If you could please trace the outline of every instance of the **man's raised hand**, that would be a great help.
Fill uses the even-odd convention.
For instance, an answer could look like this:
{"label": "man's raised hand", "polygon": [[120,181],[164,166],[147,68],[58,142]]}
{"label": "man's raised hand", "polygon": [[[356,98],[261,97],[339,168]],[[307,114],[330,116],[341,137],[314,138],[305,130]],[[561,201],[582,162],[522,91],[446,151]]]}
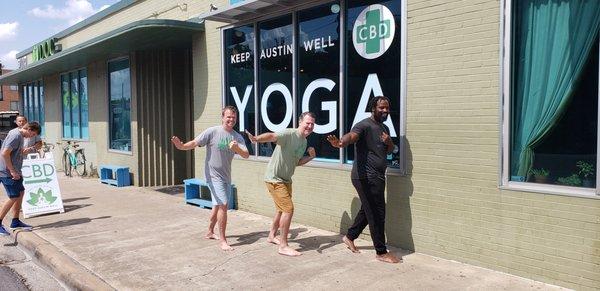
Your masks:
{"label": "man's raised hand", "polygon": [[316,157],[316,153],[314,148],[313,147],[309,147],[307,150],[310,158],[314,158]]}
{"label": "man's raised hand", "polygon": [[177,149],[182,149],[180,148],[184,145],[183,144],[180,139],[176,136],[172,136],[171,139],[171,141],[173,144]]}
{"label": "man's raised hand", "polygon": [[386,144],[386,145],[390,145],[391,143],[393,146],[393,142],[391,138],[387,133],[383,132],[380,138],[382,139],[380,140]]}
{"label": "man's raised hand", "polygon": [[249,139],[252,143],[257,143],[257,140],[255,136],[251,134],[248,130],[245,130],[245,132],[247,135]]}
{"label": "man's raised hand", "polygon": [[233,149],[232,150],[237,147],[238,147],[238,144],[236,140],[232,140],[229,144],[228,147],[229,145],[229,149]]}
{"label": "man's raised hand", "polygon": [[342,146],[341,141],[334,135],[328,135],[327,137],[327,141],[329,141],[332,146],[337,148],[341,148]]}

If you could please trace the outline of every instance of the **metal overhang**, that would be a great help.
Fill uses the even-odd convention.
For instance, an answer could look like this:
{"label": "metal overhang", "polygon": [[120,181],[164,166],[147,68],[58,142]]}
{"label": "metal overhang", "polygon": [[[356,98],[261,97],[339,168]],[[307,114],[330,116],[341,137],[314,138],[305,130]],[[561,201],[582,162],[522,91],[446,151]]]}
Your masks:
{"label": "metal overhang", "polygon": [[300,5],[299,1],[281,0],[246,0],[232,5],[222,10],[218,9],[198,16],[203,19],[208,20],[229,23],[233,23],[246,21],[261,17],[279,10],[286,9]]}
{"label": "metal overhang", "polygon": [[192,37],[197,32],[204,31],[204,23],[161,19],[148,19],[130,23],[112,31],[33,63],[25,67],[0,76],[0,85],[21,83],[37,79],[44,76],[66,71],[83,66],[95,61],[114,57],[134,51],[141,50],[167,48],[182,48],[191,47]]}

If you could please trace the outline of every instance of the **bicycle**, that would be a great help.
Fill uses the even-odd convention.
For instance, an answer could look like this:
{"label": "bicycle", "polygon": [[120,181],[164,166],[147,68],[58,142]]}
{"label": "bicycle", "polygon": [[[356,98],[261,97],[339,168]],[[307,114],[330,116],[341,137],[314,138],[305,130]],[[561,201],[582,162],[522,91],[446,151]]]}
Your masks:
{"label": "bicycle", "polygon": [[[72,173],[73,167],[79,176],[84,176],[87,174],[86,165],[86,159],[84,149],[79,146],[78,142],[74,141],[66,141],[66,145],[62,147],[63,151],[62,162],[63,166],[63,170],[66,176],[72,177]],[[62,143],[58,142],[56,144],[60,145]]]}
{"label": "bicycle", "polygon": [[55,147],[55,145],[51,143],[43,142],[41,149],[41,153],[44,154],[52,151]]}

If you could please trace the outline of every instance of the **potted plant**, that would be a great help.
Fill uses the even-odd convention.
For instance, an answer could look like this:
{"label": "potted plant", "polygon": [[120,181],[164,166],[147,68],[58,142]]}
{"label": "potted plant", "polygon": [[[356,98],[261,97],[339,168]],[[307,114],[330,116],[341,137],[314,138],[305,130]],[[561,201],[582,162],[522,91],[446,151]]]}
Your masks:
{"label": "potted plant", "polygon": [[591,163],[581,160],[576,163],[577,168],[579,169],[578,174],[582,179],[582,185],[583,187],[587,187],[589,188],[594,187],[594,181],[593,179],[595,170],[593,165]]}
{"label": "potted plant", "polygon": [[582,185],[582,181],[578,174],[572,174],[571,176],[565,177],[561,177],[557,179],[557,183],[562,185],[569,186],[575,186],[579,187]]}
{"label": "potted plant", "polygon": [[541,169],[531,169],[529,173],[534,178],[534,182],[539,183],[547,183],[548,181],[549,171],[543,168],[539,168]]}

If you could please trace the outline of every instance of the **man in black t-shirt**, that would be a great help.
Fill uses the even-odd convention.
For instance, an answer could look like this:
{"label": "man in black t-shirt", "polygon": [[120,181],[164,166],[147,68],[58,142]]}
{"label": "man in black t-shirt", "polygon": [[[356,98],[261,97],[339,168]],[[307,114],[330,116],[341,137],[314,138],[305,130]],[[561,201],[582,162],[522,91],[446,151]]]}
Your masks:
{"label": "man in black t-shirt", "polygon": [[368,224],[376,253],[376,258],[382,262],[395,263],[401,262],[396,256],[388,252],[385,242],[385,199],[384,195],[385,187],[385,173],[387,166],[387,154],[393,151],[394,145],[389,135],[389,131],[383,124],[389,114],[389,99],[383,96],[376,96],[370,102],[371,116],[357,123],[351,130],[340,139],[333,135],[329,135],[327,139],[333,147],[342,148],[351,144],[355,144],[355,156],[351,176],[352,183],[358,193],[361,203],[361,207],[352,225],[343,239],[344,242],[352,252],[359,252],[353,242]]}

